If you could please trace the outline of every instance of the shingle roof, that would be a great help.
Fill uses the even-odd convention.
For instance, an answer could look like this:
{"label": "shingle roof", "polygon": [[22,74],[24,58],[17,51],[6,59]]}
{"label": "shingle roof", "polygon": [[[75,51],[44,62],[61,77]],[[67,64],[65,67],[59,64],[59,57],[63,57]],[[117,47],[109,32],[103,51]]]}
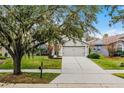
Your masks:
{"label": "shingle roof", "polygon": [[124,34],[118,34],[118,35],[106,37],[107,38],[103,38],[104,44],[108,45],[109,44],[122,40],[124,40],[124,39],[121,38],[124,38]]}
{"label": "shingle roof", "polygon": [[89,45],[94,45],[97,40],[98,39],[94,39],[89,41],[88,42]]}
{"label": "shingle roof", "polygon": [[97,39],[89,41],[88,43],[91,45],[106,45],[122,40],[120,41],[124,41],[124,34],[118,34],[118,35],[106,37],[102,39],[99,39],[95,40]]}

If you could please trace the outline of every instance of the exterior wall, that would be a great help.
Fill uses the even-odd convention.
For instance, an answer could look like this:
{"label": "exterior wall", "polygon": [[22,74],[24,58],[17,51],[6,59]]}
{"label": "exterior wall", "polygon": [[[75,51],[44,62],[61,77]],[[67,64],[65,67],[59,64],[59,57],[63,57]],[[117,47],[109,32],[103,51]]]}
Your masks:
{"label": "exterior wall", "polygon": [[87,46],[89,45],[85,46],[85,56],[88,56],[89,54],[89,46]]}
{"label": "exterior wall", "polygon": [[[57,57],[57,56],[61,57],[62,55],[62,44],[57,43],[55,44],[52,42],[46,44],[48,45],[46,46],[49,52],[51,51],[51,56],[53,57]],[[56,54],[57,51],[58,54]]]}
{"label": "exterior wall", "polygon": [[[58,54],[61,58],[62,54],[62,45],[60,43],[59,46],[60,50],[59,48],[59,54]],[[53,46],[52,52],[52,56],[56,56],[55,53],[55,47]]]}
{"label": "exterior wall", "polygon": [[124,51],[124,42],[122,42],[122,51]]}
{"label": "exterior wall", "polygon": [[120,41],[116,43],[116,50],[120,50],[119,49],[123,51],[124,51],[124,42],[122,41]]}
{"label": "exterior wall", "polygon": [[120,50],[124,51],[124,42],[120,41],[107,45],[107,47],[108,51],[113,52],[119,50]]}
{"label": "exterior wall", "polygon": [[61,48],[59,52],[59,56],[63,56],[62,55],[63,51],[62,53],[63,49],[62,45],[61,44]]}
{"label": "exterior wall", "polygon": [[2,47],[2,51],[0,52],[2,52],[2,56],[6,56],[5,55],[7,52],[7,57],[11,57],[7,50],[6,49]]}
{"label": "exterior wall", "polygon": [[105,56],[109,56],[109,52],[108,51],[105,47],[106,46],[102,46],[100,45],[98,46],[91,46],[91,52],[96,53],[100,53],[104,55]]}

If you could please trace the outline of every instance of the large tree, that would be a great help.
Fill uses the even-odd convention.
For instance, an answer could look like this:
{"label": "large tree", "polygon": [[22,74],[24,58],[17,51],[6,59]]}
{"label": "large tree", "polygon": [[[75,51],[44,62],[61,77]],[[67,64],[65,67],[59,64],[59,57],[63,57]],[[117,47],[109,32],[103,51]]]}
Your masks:
{"label": "large tree", "polygon": [[11,56],[13,60],[14,74],[17,75],[21,74],[21,60],[24,55],[30,52],[33,52],[34,49],[40,45],[44,44],[51,41],[57,41],[62,42],[63,38],[67,37],[74,40],[76,39],[80,39],[83,37],[83,33],[87,31],[96,31],[98,30],[94,27],[93,23],[96,22],[96,14],[100,11],[100,7],[98,6],[0,6],[0,45],[6,49]]}

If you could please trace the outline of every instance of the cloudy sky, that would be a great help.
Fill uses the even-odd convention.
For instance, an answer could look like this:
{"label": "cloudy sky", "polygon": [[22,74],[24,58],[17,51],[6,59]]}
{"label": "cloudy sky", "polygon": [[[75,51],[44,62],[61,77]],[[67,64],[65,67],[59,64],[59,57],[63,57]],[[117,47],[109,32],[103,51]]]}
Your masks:
{"label": "cloudy sky", "polygon": [[118,23],[114,25],[111,27],[108,25],[110,20],[110,16],[106,15],[108,16],[104,16],[109,13],[105,10],[103,10],[103,12],[97,15],[98,19],[98,23],[96,24],[95,25],[97,29],[98,29],[101,34],[97,34],[97,37],[102,37],[102,35],[107,34],[105,33],[109,34],[110,37],[112,35],[124,33],[124,28],[122,28],[122,23]]}

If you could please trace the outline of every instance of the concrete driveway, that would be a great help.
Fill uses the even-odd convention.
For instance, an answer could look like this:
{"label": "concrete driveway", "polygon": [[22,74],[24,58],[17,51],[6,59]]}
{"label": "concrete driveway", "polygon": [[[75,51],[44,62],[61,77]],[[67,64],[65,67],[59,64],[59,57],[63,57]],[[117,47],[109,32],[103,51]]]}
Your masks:
{"label": "concrete driveway", "polygon": [[62,68],[61,72],[62,74],[53,80],[51,83],[97,83],[101,84],[105,83],[109,84],[110,83],[124,83],[124,79],[122,79],[118,77],[114,76],[109,73],[108,73],[93,62],[89,59],[85,57],[63,57],[62,60]]}

